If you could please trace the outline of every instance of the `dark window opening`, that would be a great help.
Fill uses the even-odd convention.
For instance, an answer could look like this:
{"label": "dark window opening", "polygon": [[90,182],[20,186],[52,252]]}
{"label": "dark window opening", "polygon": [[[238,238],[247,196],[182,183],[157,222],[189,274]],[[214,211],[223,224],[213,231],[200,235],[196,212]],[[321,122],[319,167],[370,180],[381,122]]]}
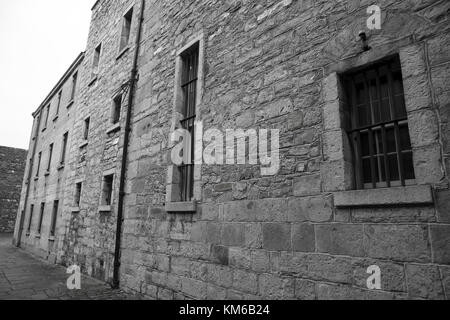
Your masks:
{"label": "dark window opening", "polygon": [[62,97],[62,92],[61,90],[58,94],[58,99],[56,112],[55,116],[58,116],[59,114],[60,108]]}
{"label": "dark window opening", "polygon": [[181,201],[191,201],[193,198],[194,176],[194,149],[195,143],[194,128],[196,116],[197,91],[198,75],[199,51],[199,44],[197,43],[181,55],[182,61],[181,88],[183,99],[183,114],[184,118],[181,122],[181,126],[191,134],[191,141],[187,141],[184,150],[187,154],[183,155],[184,161],[183,165],[179,167],[180,177],[180,195]]}
{"label": "dark window opening", "polygon": [[73,75],[72,79],[72,83],[71,96],[71,101],[74,101],[76,90],[77,83],[78,77],[78,72],[77,72]]}
{"label": "dark window opening", "polygon": [[118,96],[114,98],[113,102],[112,115],[111,114],[113,124],[116,124],[120,122],[122,105],[122,95],[118,95]]}
{"label": "dark window opening", "polygon": [[112,205],[112,198],[113,184],[114,176],[112,175],[107,175],[109,176],[105,176],[103,181],[102,200],[102,205],[108,206]]}
{"label": "dark window opening", "polygon": [[349,137],[353,148],[355,175],[355,182],[358,189],[403,186],[414,183],[415,177],[413,165],[413,156],[409,132],[408,122],[405,104],[401,67],[399,58],[395,57],[362,70],[344,76],[344,82],[349,104],[350,122]]}
{"label": "dark window opening", "polygon": [[65,133],[63,137],[63,141],[62,148],[60,164],[63,165],[65,164],[66,156],[67,147],[68,139],[68,133]]}
{"label": "dark window opening", "polygon": [[51,166],[53,154],[54,145],[52,143],[49,148],[49,155],[47,168],[47,172],[50,172],[51,168]]}
{"label": "dark window opening", "polygon": [[94,54],[93,64],[92,71],[92,78],[94,78],[97,76],[99,67],[100,58],[102,46],[101,44],[95,49]]}
{"label": "dark window opening", "polygon": [[45,208],[45,203],[43,203],[41,204],[39,220],[38,224],[37,233],[39,235],[40,235],[42,230],[42,226],[44,214]]}
{"label": "dark window opening", "polygon": [[39,177],[40,171],[41,162],[42,158],[42,152],[39,152],[38,157],[38,161],[36,173],[36,177]]}
{"label": "dark window opening", "polygon": [[80,207],[81,200],[82,184],[83,183],[77,183],[76,186],[74,198],[74,206],[76,207]]}
{"label": "dark window opening", "polygon": [[57,218],[58,214],[59,202],[57,199],[54,203],[53,207],[51,224],[50,233],[50,237],[54,237],[56,233]]}
{"label": "dark window opening", "polygon": [[125,15],[123,18],[122,33],[121,32],[120,47],[120,51],[121,51],[127,47],[129,42],[130,37],[131,29],[133,14],[133,9],[130,9]]}
{"label": "dark window opening", "polygon": [[48,122],[50,111],[50,105],[48,105],[46,109],[46,114],[43,130],[45,130],[47,128]]}
{"label": "dark window opening", "polygon": [[90,127],[90,118],[87,118],[84,122],[84,132],[83,136],[84,140],[88,140]]}

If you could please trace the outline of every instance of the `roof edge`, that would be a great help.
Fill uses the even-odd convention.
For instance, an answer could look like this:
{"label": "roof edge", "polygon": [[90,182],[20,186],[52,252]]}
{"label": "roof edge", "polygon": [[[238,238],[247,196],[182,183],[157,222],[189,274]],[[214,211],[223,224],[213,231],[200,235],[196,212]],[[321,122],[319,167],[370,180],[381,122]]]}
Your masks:
{"label": "roof edge", "polygon": [[70,66],[63,75],[44,100],[37,109],[31,116],[36,117],[43,107],[44,106],[48,104],[51,99],[62,86],[68,78],[71,73],[80,65],[83,60],[85,56],[85,52],[81,52]]}

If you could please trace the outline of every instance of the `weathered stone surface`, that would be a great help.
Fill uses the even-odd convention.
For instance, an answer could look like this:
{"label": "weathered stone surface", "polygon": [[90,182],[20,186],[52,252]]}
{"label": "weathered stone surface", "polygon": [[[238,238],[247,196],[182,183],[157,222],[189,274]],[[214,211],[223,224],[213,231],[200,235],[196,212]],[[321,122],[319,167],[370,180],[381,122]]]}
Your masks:
{"label": "weathered stone surface", "polygon": [[0,147],[0,233],[12,233],[14,229],[16,217],[18,211],[22,185],[25,172],[27,154],[26,150],[17,149],[4,147]]}
{"label": "weathered stone surface", "polygon": [[309,176],[303,176],[295,179],[294,182],[294,196],[298,197],[316,195],[321,193],[321,180],[320,175],[313,175]]}
{"label": "weathered stone surface", "polygon": [[374,258],[387,259],[397,261],[420,262],[431,262],[431,252],[428,235],[428,230],[427,226],[415,225],[364,225],[364,249],[369,257]]}
{"label": "weathered stone surface", "polygon": [[323,253],[328,253],[338,255],[342,255],[362,257],[365,256],[365,252],[363,242],[364,235],[363,232],[363,225],[351,224],[331,224],[327,225],[316,225],[316,231],[317,251]]}
{"label": "weathered stone surface", "polygon": [[430,227],[432,250],[433,248],[433,257],[435,263],[449,265],[450,263],[450,225],[432,225]]}
{"label": "weathered stone surface", "polygon": [[299,252],[315,252],[315,243],[316,235],[314,226],[311,224],[302,224],[296,225],[296,224],[292,226],[292,250]]}
{"label": "weathered stone surface", "polygon": [[257,275],[253,273],[246,272],[241,270],[236,270],[234,271],[233,282],[233,287],[238,290],[240,290],[244,292],[255,294],[257,293],[258,287]]}
{"label": "weathered stone surface", "polygon": [[406,273],[408,288],[408,293],[411,298],[438,299],[445,299],[445,296],[441,280],[439,269],[437,266],[425,265],[406,265]]}
{"label": "weathered stone surface", "polygon": [[259,295],[265,298],[272,300],[289,300],[294,298],[295,286],[295,281],[290,278],[282,278],[277,276],[271,275],[261,275],[258,280],[259,284]]}
{"label": "weathered stone surface", "polygon": [[299,279],[295,281],[295,298],[299,300],[315,300],[316,298],[316,284],[313,282]]}
{"label": "weathered stone surface", "polygon": [[441,191],[436,193],[436,200],[437,206],[436,210],[437,212],[438,222],[443,223],[450,223],[450,191],[448,190],[444,190],[446,191]]}
{"label": "weathered stone surface", "polygon": [[291,229],[290,225],[286,224],[276,223],[271,223],[267,224],[263,224],[263,249],[271,251],[291,251]]}

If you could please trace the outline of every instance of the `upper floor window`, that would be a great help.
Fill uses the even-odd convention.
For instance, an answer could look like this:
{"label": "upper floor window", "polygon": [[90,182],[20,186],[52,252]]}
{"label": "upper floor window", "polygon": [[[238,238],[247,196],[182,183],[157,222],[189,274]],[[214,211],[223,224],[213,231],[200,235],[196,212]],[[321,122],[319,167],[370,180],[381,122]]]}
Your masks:
{"label": "upper floor window", "polygon": [[61,90],[58,94],[58,98],[56,99],[58,99],[57,103],[57,107],[55,116],[56,118],[59,114],[62,98],[62,92]]}
{"label": "upper floor window", "polygon": [[410,185],[415,182],[415,176],[413,164],[413,156],[405,104],[401,66],[398,57],[383,62],[343,76],[344,87],[347,94],[349,121],[349,136],[352,146],[356,187],[360,189]]}
{"label": "upper floor window", "polygon": [[111,116],[111,120],[113,124],[116,124],[120,122],[121,113],[122,105],[122,96],[121,94],[117,96],[116,96],[113,101],[113,104]]}
{"label": "upper floor window", "polygon": [[38,160],[36,173],[36,177],[39,177],[40,172],[40,168],[42,159],[42,152],[39,152],[38,156]]}
{"label": "upper floor window", "polygon": [[94,52],[93,64],[92,69],[92,78],[94,78],[97,76],[98,72],[100,59],[102,47],[101,43],[100,45],[97,46]]}
{"label": "upper floor window", "polygon": [[124,16],[122,22],[122,27],[119,52],[123,50],[128,46],[130,37],[131,29],[133,14],[133,8],[131,8]]}
{"label": "upper floor window", "polygon": [[74,102],[76,90],[78,78],[78,72],[76,72],[72,77],[72,82],[71,93],[70,100]]}
{"label": "upper floor window", "polygon": [[85,119],[84,124],[84,131],[83,136],[84,140],[88,140],[89,136],[90,124],[90,118],[86,118],[88,119]]}
{"label": "upper floor window", "polygon": [[50,172],[52,160],[53,154],[54,144],[51,144],[49,148],[49,154],[47,168],[47,172]]}
{"label": "upper floor window", "polygon": [[187,154],[183,155],[186,163],[179,167],[180,175],[180,195],[181,201],[191,201],[193,198],[194,174],[194,149],[195,141],[194,128],[196,116],[197,94],[198,73],[199,53],[199,43],[197,43],[181,54],[182,62],[181,87],[181,91],[183,98],[182,102],[183,114],[183,119],[181,122],[182,128],[186,130],[190,133],[191,141],[186,143],[184,150]]}
{"label": "upper floor window", "polygon": [[60,164],[63,165],[65,164],[66,156],[67,147],[68,141],[68,133],[66,133],[63,135],[63,139],[61,155]]}
{"label": "upper floor window", "polygon": [[50,104],[46,107],[45,111],[46,109],[46,112],[44,124],[42,131],[45,131],[47,127],[48,123],[49,116],[50,112]]}
{"label": "upper floor window", "polygon": [[74,206],[76,207],[80,207],[81,199],[82,186],[82,182],[78,182],[80,183],[77,183],[75,189],[74,202]]}

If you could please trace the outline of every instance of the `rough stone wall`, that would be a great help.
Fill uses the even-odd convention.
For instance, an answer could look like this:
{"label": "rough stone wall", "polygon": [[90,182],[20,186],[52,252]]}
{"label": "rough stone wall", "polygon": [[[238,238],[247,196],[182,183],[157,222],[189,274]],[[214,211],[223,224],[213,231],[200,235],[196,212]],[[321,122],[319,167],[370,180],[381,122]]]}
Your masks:
{"label": "rough stone wall", "polygon": [[[448,175],[448,89],[444,84],[449,78],[449,62],[448,3],[441,1],[382,1],[383,27],[381,31],[367,31],[372,51],[363,55],[358,38],[358,30],[366,30],[368,1],[276,1],[169,1],[147,1],[143,48],[140,60],[140,77],[134,110],[127,194],[121,277],[123,287],[158,299],[187,298],[245,299],[260,298],[291,299],[378,298],[397,299],[410,298],[443,299],[449,295],[449,274]],[[419,128],[438,150],[434,154],[415,149],[415,164],[422,178],[428,168],[438,168],[437,172],[429,170],[430,182],[437,190],[436,205],[378,207],[336,208],[333,191],[342,190],[339,174],[326,170],[326,164],[340,145],[326,139],[324,119],[326,115],[324,97],[337,90],[337,82],[327,89],[327,77],[402,51],[405,76],[423,76],[407,94],[424,88],[421,109],[430,106],[435,117],[426,119]],[[205,66],[204,93],[200,109],[205,128],[275,128],[281,130],[281,171],[274,177],[261,177],[259,166],[202,166],[202,196],[197,214],[191,215],[165,213],[165,198],[169,148],[168,144],[174,95],[175,53],[192,37],[202,32],[205,40]],[[378,264],[382,271],[382,291],[367,291],[367,267]],[[420,48],[419,60],[407,54],[410,46]],[[428,130],[435,119],[441,129]],[[447,165],[446,172],[442,165],[444,159]]]}
{"label": "rough stone wall", "polygon": [[[70,152],[70,165],[71,171],[66,184],[68,200],[64,208],[65,239],[60,251],[59,262],[68,265],[75,263],[81,266],[82,271],[105,281],[110,281],[113,269],[116,227],[117,206],[123,139],[123,133],[128,89],[121,90],[122,86],[129,81],[134,51],[134,39],[136,35],[138,6],[134,7],[134,21],[130,37],[129,50],[119,53],[119,44],[122,18],[132,5],[133,1],[103,1],[97,3],[93,11],[92,21],[86,51],[86,57],[80,68],[80,104],[75,122],[73,137]],[[113,202],[110,211],[100,212],[100,204],[103,174],[108,171],[114,173]],[[115,127],[111,124],[111,110],[114,98],[119,92],[123,92],[123,102],[120,125]],[[95,49],[100,43],[102,47],[98,73],[96,80],[91,76]],[[73,212],[74,193],[76,182],[82,182],[81,204],[79,210]],[[84,120],[90,116],[90,129],[87,143],[83,140]]]}
{"label": "rough stone wall", "polygon": [[[147,0],[139,60],[139,76],[133,109],[126,184],[125,209],[121,264],[121,287],[156,299],[259,299],[330,299],[339,298],[362,299],[445,299],[450,295],[449,187],[448,174],[450,169],[449,132],[449,90],[450,42],[447,1],[380,1],[383,17],[382,31],[368,31],[366,27],[368,1],[247,0],[169,1]],[[110,119],[112,100],[130,76],[140,1],[101,0],[95,5],[85,58],[80,68],[78,101],[73,118],[62,198],[64,198],[58,245],[58,262],[68,265],[74,263],[81,265],[83,271],[100,279],[110,280],[112,275],[117,205],[126,103],[123,108],[120,126],[112,129]],[[405,205],[380,205],[384,200],[376,192],[370,193],[365,205],[342,207],[342,200],[356,195],[342,192],[351,190],[351,171],[343,150],[347,147],[340,124],[340,105],[343,99],[339,81],[341,73],[394,54],[400,54],[418,185],[423,189],[408,189],[401,199]],[[206,129],[280,129],[281,167],[277,175],[262,178],[259,166],[201,166],[201,193],[196,214],[170,214],[165,211],[170,148],[169,143],[173,114],[176,52],[201,33],[205,47],[203,90],[198,114]],[[130,48],[120,55],[118,51],[122,17],[134,2],[135,6]],[[105,173],[115,172],[113,204],[110,211],[100,212],[102,178]],[[367,267],[378,264],[382,273],[382,291],[367,290]],[[98,75],[95,80],[91,76],[94,50],[101,42],[102,48]],[[433,189],[433,199],[421,203],[413,201],[427,185]],[[76,182],[83,182],[80,209],[72,209]],[[371,50],[363,54],[358,36],[360,30],[367,31]],[[47,185],[37,181],[33,186],[37,207]],[[91,128],[87,144],[83,141],[84,119],[91,117]],[[32,241],[29,248],[39,247],[41,242]]]}
{"label": "rough stone wall", "polygon": [[0,147],[0,233],[11,233],[14,231],[14,227],[16,216],[19,206],[21,187],[25,168],[27,152],[26,150],[4,147]]}
{"label": "rough stone wall", "polygon": [[[68,191],[66,187],[66,177],[72,171],[69,165],[70,151],[70,146],[73,140],[73,126],[79,106],[79,101],[77,90],[73,102],[71,98],[72,86],[72,77],[78,69],[76,65],[71,73],[67,74],[65,79],[58,85],[56,89],[36,111],[29,150],[30,150],[26,167],[26,175],[23,182],[19,213],[24,212],[23,225],[20,226],[21,219],[16,220],[16,237],[21,226],[23,228],[21,243],[22,247],[52,262],[56,261],[59,247],[63,241],[65,232],[63,224],[64,213],[63,208],[68,200]],[[50,236],[54,201],[59,200],[59,205],[57,218],[56,233],[54,237]],[[61,163],[63,144],[63,135],[68,132],[68,138],[65,163],[62,167]],[[41,204],[45,202],[41,233],[38,235],[38,229]],[[53,144],[53,151],[49,169],[50,144]],[[37,175],[39,153],[42,154],[39,172]],[[50,109],[47,125],[45,123],[48,104]],[[57,107],[59,99],[58,94],[62,90],[59,112]],[[29,191],[28,198],[25,205],[26,191],[29,184]],[[27,180],[30,169],[32,170],[30,181]],[[26,232],[31,219],[30,233]],[[34,205],[33,215],[31,218],[31,205]],[[34,159],[31,153],[35,150]],[[77,59],[82,59],[81,54]],[[33,162],[31,167],[32,158]]]}

